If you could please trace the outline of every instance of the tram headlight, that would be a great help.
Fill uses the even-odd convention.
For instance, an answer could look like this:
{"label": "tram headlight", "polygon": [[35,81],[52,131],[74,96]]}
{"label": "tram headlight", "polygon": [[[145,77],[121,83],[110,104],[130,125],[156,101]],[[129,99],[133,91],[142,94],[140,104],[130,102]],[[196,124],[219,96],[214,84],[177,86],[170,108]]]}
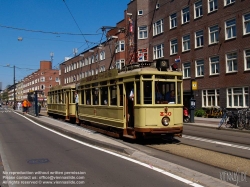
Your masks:
{"label": "tram headlight", "polygon": [[164,126],[168,126],[170,121],[170,118],[168,117],[163,117],[162,119],[162,123]]}

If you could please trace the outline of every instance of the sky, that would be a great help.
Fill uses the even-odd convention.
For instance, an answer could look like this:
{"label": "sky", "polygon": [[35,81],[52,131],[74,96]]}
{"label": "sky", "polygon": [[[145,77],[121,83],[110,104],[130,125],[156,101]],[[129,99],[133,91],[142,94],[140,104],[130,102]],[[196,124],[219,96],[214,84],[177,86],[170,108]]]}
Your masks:
{"label": "sky", "polygon": [[[101,38],[103,42],[106,37],[102,37],[103,32],[100,28],[104,26],[116,26],[116,23],[124,19],[124,11],[131,0],[0,0],[0,82],[2,82],[2,89],[9,85],[13,85],[14,81],[14,65],[15,67],[15,77],[16,82],[40,68],[40,61],[47,60],[51,60],[50,54],[53,53],[53,68],[57,68],[60,63],[64,62],[64,57],[74,57],[73,49],[78,48],[78,54],[100,43]],[[22,41],[17,39],[22,37]]]}

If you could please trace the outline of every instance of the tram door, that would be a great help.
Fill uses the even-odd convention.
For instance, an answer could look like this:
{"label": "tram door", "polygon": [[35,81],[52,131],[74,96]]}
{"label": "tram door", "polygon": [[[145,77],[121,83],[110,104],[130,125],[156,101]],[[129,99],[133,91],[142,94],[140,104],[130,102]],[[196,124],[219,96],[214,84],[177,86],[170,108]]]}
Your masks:
{"label": "tram door", "polygon": [[125,87],[126,89],[126,115],[127,123],[127,127],[133,128],[134,126],[134,82],[130,82],[132,83],[126,83]]}

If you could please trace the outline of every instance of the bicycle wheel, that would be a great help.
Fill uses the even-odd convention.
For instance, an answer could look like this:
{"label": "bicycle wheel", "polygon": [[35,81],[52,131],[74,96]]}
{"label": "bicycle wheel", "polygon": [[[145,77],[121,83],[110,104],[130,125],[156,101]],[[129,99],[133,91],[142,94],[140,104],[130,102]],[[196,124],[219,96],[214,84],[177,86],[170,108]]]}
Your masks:
{"label": "bicycle wheel", "polygon": [[219,123],[218,125],[218,129],[220,129],[223,124],[224,124],[226,119],[225,118],[224,116]]}
{"label": "bicycle wheel", "polygon": [[244,120],[240,120],[240,122],[239,120],[237,126],[239,130],[240,130],[244,129],[245,125],[245,121]]}

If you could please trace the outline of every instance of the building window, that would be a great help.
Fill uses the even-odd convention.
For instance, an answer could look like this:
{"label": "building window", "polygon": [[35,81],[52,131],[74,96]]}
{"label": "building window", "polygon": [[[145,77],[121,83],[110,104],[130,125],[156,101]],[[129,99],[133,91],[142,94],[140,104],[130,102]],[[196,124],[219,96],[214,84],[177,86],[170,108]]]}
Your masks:
{"label": "building window", "polygon": [[248,49],[244,51],[244,58],[245,64],[244,62],[245,66],[245,70],[250,70],[250,49]]}
{"label": "building window", "polygon": [[88,77],[88,72],[86,70],[85,75],[85,77]]}
{"label": "building window", "polygon": [[226,36],[226,39],[236,38],[236,20],[235,19],[227,21],[226,21],[225,25],[226,23],[226,34],[225,32]]}
{"label": "building window", "polygon": [[56,77],[55,80],[55,82],[59,82],[59,77]]}
{"label": "building window", "polygon": [[250,34],[250,13],[249,13],[243,16],[243,23],[244,21],[243,28],[244,26],[243,30],[243,34],[245,34],[243,35]]}
{"label": "building window", "polygon": [[95,56],[93,54],[91,57],[91,63],[92,65],[95,61]]}
{"label": "building window", "polygon": [[142,26],[138,27],[138,37],[139,39],[143,39],[148,38],[148,33],[147,26]]}
{"label": "building window", "polygon": [[198,18],[202,16],[203,15],[202,8],[202,1],[197,1],[197,3],[196,1],[194,5],[195,13],[195,17],[193,18]]}
{"label": "building window", "polygon": [[219,74],[219,70],[220,72],[219,67],[219,56],[215,56],[217,57],[210,57],[210,75],[214,75]]}
{"label": "building window", "polygon": [[190,35],[187,35],[183,37],[183,51],[182,49],[183,52],[186,51],[190,50]]}
{"label": "building window", "polygon": [[231,4],[235,2],[235,0],[224,0],[224,5],[226,6]]}
{"label": "building window", "polygon": [[40,85],[40,89],[43,90],[45,89],[45,85]]}
{"label": "building window", "polygon": [[249,107],[249,94],[248,87],[242,87],[240,88],[228,88],[227,91],[227,107],[235,108],[240,107]]}
{"label": "building window", "polygon": [[202,93],[202,107],[209,107],[220,106],[220,94],[219,89],[214,89],[216,90],[203,90]]}
{"label": "building window", "polygon": [[177,14],[175,13],[171,15],[170,16],[170,29],[172,29],[176,27],[177,27]]}
{"label": "building window", "polygon": [[199,77],[204,76],[204,60],[197,60],[196,63],[196,77]]}
{"label": "building window", "polygon": [[164,57],[163,53],[164,45],[162,44],[158,45],[153,47],[153,59],[156,59]]}
{"label": "building window", "polygon": [[49,80],[52,80],[52,77],[49,77]]}
{"label": "building window", "polygon": [[220,42],[219,41],[219,29],[218,25],[214,25],[216,26],[209,27],[209,44],[212,44]]}
{"label": "building window", "polygon": [[138,10],[138,15],[143,15],[143,10]]}
{"label": "building window", "polygon": [[158,21],[153,24],[153,36],[157,35],[161,33],[163,33],[163,19],[162,19]]}
{"label": "building window", "polygon": [[189,7],[182,9],[182,24],[184,24],[190,21],[189,8]]}
{"label": "building window", "polygon": [[116,69],[122,69],[122,68],[125,64],[125,60],[123,59],[121,60],[117,60],[116,63]]}
{"label": "building window", "polygon": [[45,77],[40,77],[40,82],[45,82]]}
{"label": "building window", "polygon": [[101,51],[100,54],[100,60],[104,60],[105,58],[105,51]]}
{"label": "building window", "polygon": [[231,53],[226,55],[227,61],[227,73],[234,72],[238,71],[237,70],[237,54],[235,53]]}
{"label": "building window", "polygon": [[209,10],[208,8],[209,12],[209,13],[214,11],[218,9],[218,0],[209,0],[208,4],[209,3],[208,7],[209,5]]}
{"label": "building window", "polygon": [[190,78],[191,77],[190,73],[191,71],[191,67],[189,61],[188,63],[184,63],[183,66],[183,78]]}
{"label": "building window", "polygon": [[204,41],[203,36],[203,31],[199,31],[195,33],[195,38],[196,38],[195,42],[196,48],[202,47],[204,44],[203,39]]}
{"label": "building window", "polygon": [[95,57],[95,62],[98,62],[98,54],[96,54]]}
{"label": "building window", "polygon": [[117,44],[116,49],[116,53],[121,52],[125,50],[125,41],[118,41]]}
{"label": "building window", "polygon": [[98,68],[96,68],[95,74],[97,75],[99,72]]}
{"label": "building window", "polygon": [[85,65],[88,65],[88,58],[85,58]]}
{"label": "building window", "polygon": [[138,62],[147,61],[148,59],[148,49],[146,48],[144,49],[138,49]]}
{"label": "building window", "polygon": [[173,39],[175,40],[171,40],[171,47],[170,45],[171,49],[170,54],[173,55],[173,54],[177,54],[178,50],[178,48],[177,39]]}

